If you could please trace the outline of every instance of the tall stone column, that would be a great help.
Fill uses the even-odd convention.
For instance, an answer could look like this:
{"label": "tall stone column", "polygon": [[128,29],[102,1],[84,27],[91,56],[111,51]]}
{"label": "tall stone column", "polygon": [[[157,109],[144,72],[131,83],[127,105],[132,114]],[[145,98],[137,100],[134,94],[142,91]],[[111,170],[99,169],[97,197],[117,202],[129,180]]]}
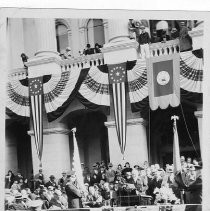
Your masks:
{"label": "tall stone column", "polygon": [[133,60],[137,59],[137,52],[136,50],[138,46],[138,43],[134,40],[130,40],[129,37],[128,23],[128,19],[119,19],[121,20],[115,19],[109,19],[108,22],[108,27],[109,43],[105,44],[103,49],[101,50],[104,54],[104,60],[106,64],[112,64],[129,61],[129,60]]}
{"label": "tall stone column", "polygon": [[56,37],[55,24],[55,20],[53,19],[49,19],[45,18],[47,19],[35,19],[35,24],[37,31],[37,51],[36,55],[44,55],[55,54],[57,51]]}
{"label": "tall stone column", "polygon": [[[70,158],[69,133],[70,132],[68,129],[60,127],[54,127],[56,128],[44,129],[43,134],[43,143],[42,164],[42,168],[44,173],[46,177],[47,180],[52,173],[58,179],[61,175],[62,171],[66,170],[69,171],[71,166],[70,162]],[[34,131],[32,130],[27,132],[31,137],[32,154],[33,170],[35,174],[38,172],[39,168],[39,161],[37,153],[35,144]]]}
{"label": "tall stone column", "polygon": [[47,19],[35,19],[35,24],[37,39],[37,51],[35,55],[35,57],[29,58],[29,60],[27,63],[28,69],[28,73],[29,77],[36,77],[44,75],[56,73],[60,73],[61,69],[61,58],[60,58],[58,53],[57,52],[56,35],[55,26],[55,20],[46,18]]}
{"label": "tall stone column", "polygon": [[86,38],[85,34],[86,30],[85,27],[81,27],[80,29],[79,27],[79,36],[80,50],[82,50],[83,51],[86,47]]}
{"label": "tall stone column", "polygon": [[[114,164],[122,163],[123,164],[127,161],[131,163],[131,165],[138,164],[142,165],[144,161],[148,161],[148,153],[147,144],[146,131],[143,119],[139,115],[134,115],[131,110],[128,93],[127,95],[127,137],[127,141],[125,153],[125,159],[124,161],[120,151],[120,147],[118,141],[115,124],[114,117],[113,107],[111,101],[111,114],[108,118],[108,122],[105,123],[108,129],[110,161]],[[104,54],[104,60],[105,64],[113,64],[125,62],[134,60],[138,59],[137,52],[138,43],[134,40],[129,39],[128,23],[128,19],[113,20],[108,20],[109,43],[105,44],[102,50]]]}
{"label": "tall stone column", "polygon": [[113,43],[116,42],[122,41],[129,40],[128,23],[128,19],[109,19],[108,22],[109,38],[109,42]]}
{"label": "tall stone column", "polygon": [[108,20],[106,19],[103,20],[104,29],[105,43],[108,43],[109,39],[109,32],[108,29],[109,31],[108,26]]}
{"label": "tall stone column", "polygon": [[203,154],[203,148],[202,150],[203,146],[202,132],[203,134],[202,129],[203,115],[203,111],[195,111],[195,113],[194,113],[198,121],[198,125],[199,135],[200,145],[201,157],[203,157],[202,154],[203,156],[202,152]]}
{"label": "tall stone column", "polygon": [[79,41],[80,37],[79,29],[78,20],[76,19],[72,19],[71,22],[71,44],[74,57],[78,57],[79,56],[80,44],[79,45],[80,39]]}
{"label": "tall stone column", "polygon": [[19,18],[12,18],[8,20],[8,32],[9,38],[8,36],[9,42],[9,47],[8,51],[9,53],[9,57],[7,58],[10,58],[8,65],[9,65],[9,70],[11,71],[12,69],[23,68],[23,63],[21,57],[20,58],[21,53],[25,53],[24,50],[24,40],[23,23],[23,19]]}
{"label": "tall stone column", "polygon": [[144,120],[141,118],[137,118],[135,119],[129,119],[127,122],[127,140],[125,152],[124,157],[125,159],[123,160],[119,145],[114,121],[106,122],[105,124],[108,129],[109,147],[110,161],[115,165],[122,164],[124,165],[128,160],[132,166],[136,164],[143,165],[144,161],[148,161],[148,152],[147,145],[146,132]]}

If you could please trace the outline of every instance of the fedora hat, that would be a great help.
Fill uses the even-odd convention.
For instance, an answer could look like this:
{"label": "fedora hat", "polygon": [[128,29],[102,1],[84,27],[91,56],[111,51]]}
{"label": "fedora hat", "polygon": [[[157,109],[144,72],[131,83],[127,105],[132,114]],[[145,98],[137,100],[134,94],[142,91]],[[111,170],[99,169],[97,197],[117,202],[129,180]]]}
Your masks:
{"label": "fedora hat", "polygon": [[18,193],[15,194],[15,199],[18,200],[18,199],[22,199],[22,194],[18,192]]}
{"label": "fedora hat", "polygon": [[113,167],[113,165],[114,164],[110,163],[109,162],[108,167]]}

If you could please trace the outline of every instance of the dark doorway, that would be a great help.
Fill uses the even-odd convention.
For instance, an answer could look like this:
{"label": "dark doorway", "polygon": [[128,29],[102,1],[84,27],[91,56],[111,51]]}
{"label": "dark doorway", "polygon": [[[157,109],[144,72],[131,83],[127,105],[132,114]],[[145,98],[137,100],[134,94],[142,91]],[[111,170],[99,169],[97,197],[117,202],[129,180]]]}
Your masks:
{"label": "dark doorway", "polygon": [[[107,129],[103,123],[107,121],[107,117],[101,112],[94,112],[86,110],[78,110],[80,111],[75,111],[69,114],[66,120],[68,124],[69,129],[76,127],[76,136],[79,149],[81,162],[84,163],[85,166],[90,167],[96,162],[101,162],[102,160],[106,163],[110,162],[109,161],[108,135]],[[70,144],[70,159],[72,164],[73,156],[73,149],[74,151],[73,142],[73,136],[71,132],[69,136]]]}

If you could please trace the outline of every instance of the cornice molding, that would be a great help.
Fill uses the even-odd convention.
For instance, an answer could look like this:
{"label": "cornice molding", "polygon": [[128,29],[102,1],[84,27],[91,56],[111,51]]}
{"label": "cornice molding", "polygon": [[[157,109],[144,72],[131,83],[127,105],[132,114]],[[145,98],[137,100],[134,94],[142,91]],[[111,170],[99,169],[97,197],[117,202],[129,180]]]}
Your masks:
{"label": "cornice molding", "polygon": [[[69,129],[63,128],[50,128],[48,129],[43,129],[43,135],[59,134],[61,134],[68,135],[71,131]],[[31,130],[27,132],[29,134],[27,135],[34,136],[34,130]]]}
{"label": "cornice molding", "polygon": [[[147,122],[142,118],[138,118],[136,119],[128,119],[127,122],[127,126],[134,125],[140,125],[140,124],[144,126],[146,126]],[[108,121],[110,122],[106,122],[104,123],[107,128],[111,128],[115,127],[116,123],[115,125],[115,121]]]}

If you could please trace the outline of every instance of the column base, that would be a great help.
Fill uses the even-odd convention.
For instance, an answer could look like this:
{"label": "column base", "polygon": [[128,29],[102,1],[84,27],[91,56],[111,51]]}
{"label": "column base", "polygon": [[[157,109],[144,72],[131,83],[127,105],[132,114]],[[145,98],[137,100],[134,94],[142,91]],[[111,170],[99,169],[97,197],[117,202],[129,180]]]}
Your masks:
{"label": "column base", "polygon": [[58,54],[55,52],[41,51],[43,52],[36,53],[38,54],[34,57],[29,59],[29,60],[26,64],[28,67],[28,73],[30,77],[37,77],[45,75],[57,74],[61,73],[61,69],[62,61]]}
{"label": "column base", "polygon": [[[43,134],[43,145],[42,162],[42,166],[43,172],[46,178],[47,181],[49,177],[49,176],[53,174],[56,178],[57,179],[62,176],[61,175],[62,171],[67,170],[65,171],[69,171],[71,166],[70,159],[70,157],[69,136],[68,135],[70,131],[68,129],[62,128],[53,128],[49,129],[44,129]],[[34,131],[28,131],[28,133],[31,137],[32,157],[34,175],[38,172],[39,168],[40,161],[39,161],[36,149],[34,137]]]}
{"label": "column base", "polygon": [[111,42],[105,45],[102,51],[104,54],[104,60],[105,64],[113,64],[130,61],[135,60],[138,58],[137,51],[136,49],[138,48],[138,42],[134,40],[127,39],[125,40],[120,40],[115,42]]}
{"label": "column base", "polygon": [[141,118],[137,118],[139,119],[131,119],[127,120],[127,140],[125,152],[124,157],[124,161],[123,159],[123,155],[121,154],[120,147],[119,145],[114,121],[109,122],[105,122],[106,127],[108,128],[109,146],[110,162],[111,162],[115,165],[121,164],[125,165],[125,162],[129,162],[132,166],[136,165],[134,164],[143,165],[144,161],[148,161],[148,154],[147,143],[146,134],[145,123],[143,119]]}

